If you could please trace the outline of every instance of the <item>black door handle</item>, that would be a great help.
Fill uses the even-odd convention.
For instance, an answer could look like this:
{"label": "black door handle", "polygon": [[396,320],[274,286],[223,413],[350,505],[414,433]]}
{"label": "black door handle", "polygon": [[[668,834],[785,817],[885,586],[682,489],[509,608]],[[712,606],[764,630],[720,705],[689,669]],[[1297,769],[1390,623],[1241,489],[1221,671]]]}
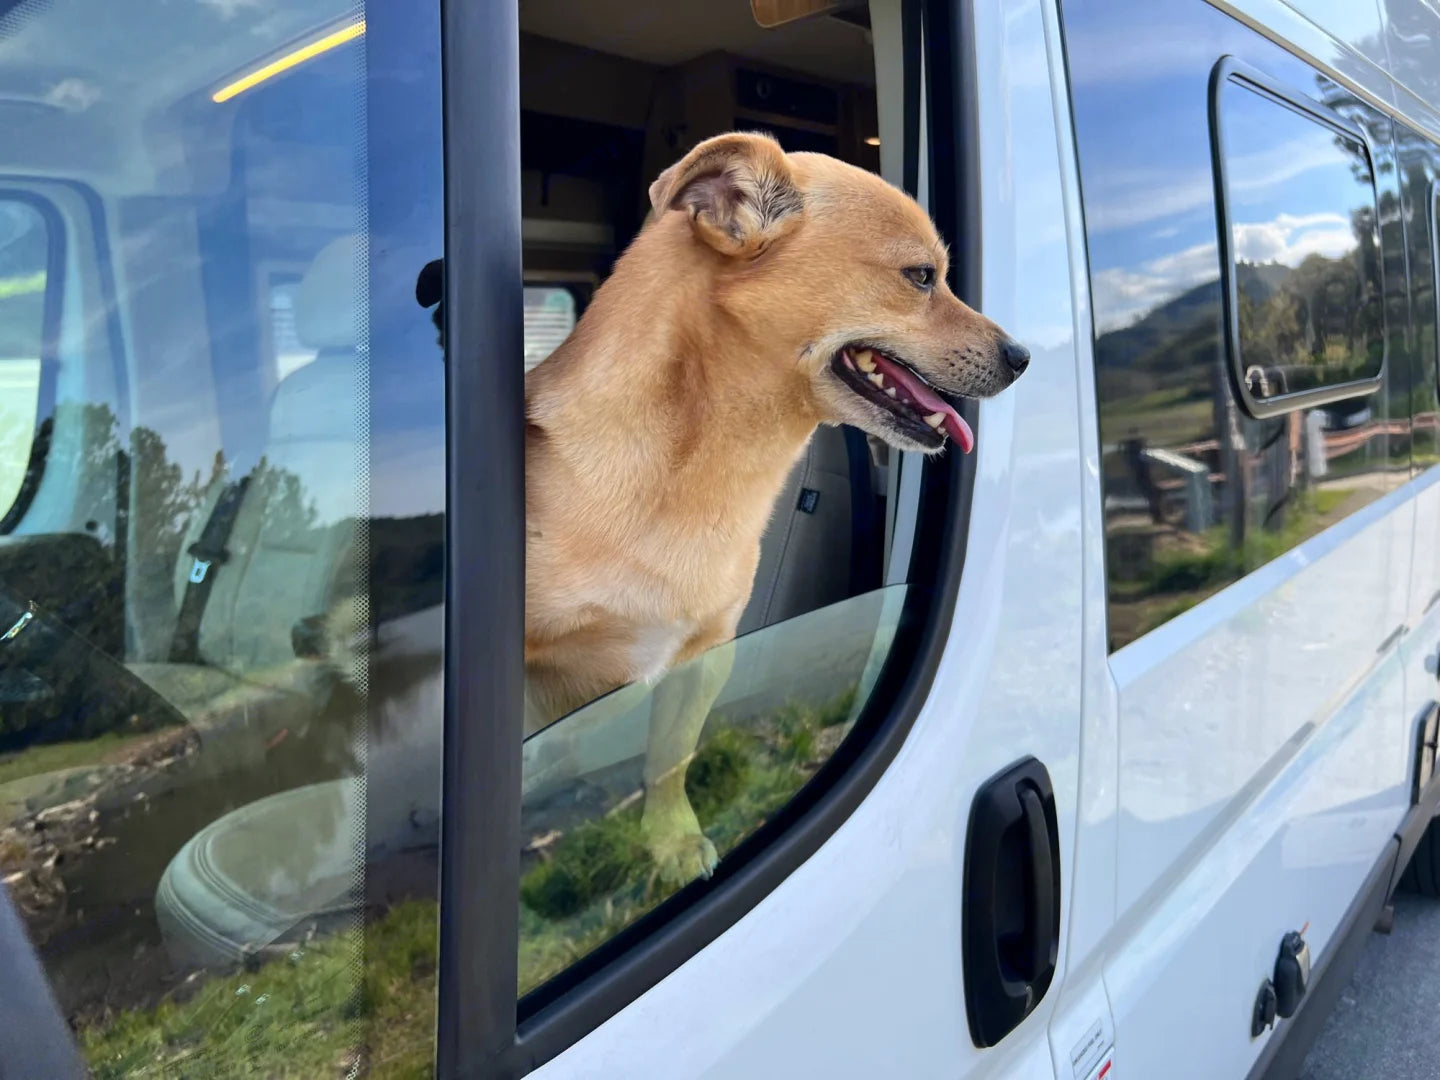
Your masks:
{"label": "black door handle", "polygon": [[1055,923],[1055,905],[1057,898],[1051,859],[1053,847],[1041,798],[1035,788],[1025,785],[1018,791],[1028,839],[1028,911],[1026,926],[1028,940],[1027,957],[1023,972],[1027,981],[1033,984],[1054,967],[1056,942]]}
{"label": "black door handle", "polygon": [[994,1045],[1036,1008],[1053,979],[1058,953],[1061,874],[1053,787],[1042,763],[1029,756],[982,784],[972,805],[966,847],[962,924],[964,977],[968,1016],[973,1040],[980,1047]]}

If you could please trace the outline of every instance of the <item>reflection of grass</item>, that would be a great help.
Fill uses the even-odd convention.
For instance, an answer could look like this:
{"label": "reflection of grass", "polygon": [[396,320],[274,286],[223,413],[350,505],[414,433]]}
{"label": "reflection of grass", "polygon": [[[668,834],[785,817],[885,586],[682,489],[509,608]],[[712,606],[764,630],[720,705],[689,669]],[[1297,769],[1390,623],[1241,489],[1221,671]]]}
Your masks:
{"label": "reflection of grass", "polygon": [[1148,578],[1133,582],[1110,582],[1112,648],[1118,648],[1173,619],[1246,574],[1270,562],[1336,522],[1356,493],[1354,488],[1328,487],[1298,492],[1285,511],[1283,526],[1267,530],[1251,529],[1238,549],[1230,546],[1226,527],[1217,525],[1196,538],[1193,547],[1163,547],[1155,552]]}
{"label": "reflection of grass", "polygon": [[42,270],[29,275],[13,276],[0,279],[0,299],[7,299],[24,295],[34,295],[41,294],[45,291],[46,279],[46,272]]}
{"label": "reflection of grass", "polygon": [[433,902],[414,901],[396,907],[369,927],[363,945],[363,981],[356,985],[362,952],[360,933],[351,930],[303,947],[250,971],[208,980],[193,998],[120,1014],[107,1024],[81,1033],[82,1045],[96,1080],[170,1076],[312,1078],[346,1076],[360,1059],[363,1045],[369,1065],[366,1075],[399,1080],[430,1075],[436,964],[437,907]]}
{"label": "reflection of grass", "polygon": [[[641,801],[635,798],[605,816],[581,822],[557,841],[539,863],[524,873],[521,884],[520,992],[535,988],[600,945],[664,899],[672,890],[657,878],[641,832]],[[713,720],[687,773],[686,789],[698,819],[722,858],[797,793],[838,743],[856,693],[854,687],[817,707],[791,702],[744,726]]]}
{"label": "reflection of grass", "polygon": [[1171,446],[1199,440],[1212,435],[1214,430],[1214,405],[1209,395],[1197,396],[1192,385],[1161,389],[1117,401],[1113,407],[1103,412],[1101,418],[1103,440],[1109,443],[1131,437],[1142,437],[1148,442]]}
{"label": "reflection of grass", "polygon": [[28,777],[74,767],[99,763],[109,758],[120,756],[124,750],[154,737],[154,732],[131,734],[111,732],[89,739],[37,745],[12,753],[0,755],[0,785]]}
{"label": "reflection of grass", "polygon": [[[321,939],[249,971],[210,978],[190,997],[121,1013],[78,1034],[96,1080],[174,1076],[300,1078],[345,1077],[360,1064],[362,1075],[398,1080],[431,1075],[438,909],[432,900],[398,905],[366,928]],[[639,800],[628,800],[610,814],[578,823],[553,845],[547,857],[521,877],[520,980],[522,993],[558,973],[659,903],[670,891],[656,880],[641,838]],[[815,707],[791,703],[744,725],[715,719],[687,773],[687,790],[703,827],[723,856],[799,790],[843,737],[855,689]]]}

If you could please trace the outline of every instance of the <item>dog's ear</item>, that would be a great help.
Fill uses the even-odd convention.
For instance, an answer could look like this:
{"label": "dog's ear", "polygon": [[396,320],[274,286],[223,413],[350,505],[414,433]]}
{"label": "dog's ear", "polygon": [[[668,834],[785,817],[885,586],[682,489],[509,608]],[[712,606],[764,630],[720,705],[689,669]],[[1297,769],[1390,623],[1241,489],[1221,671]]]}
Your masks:
{"label": "dog's ear", "polygon": [[657,217],[672,209],[687,212],[696,235],[720,252],[734,256],[757,256],[799,221],[805,204],[784,151],[772,137],[753,133],[730,133],[705,140],[681,160],[664,171],[648,190]]}

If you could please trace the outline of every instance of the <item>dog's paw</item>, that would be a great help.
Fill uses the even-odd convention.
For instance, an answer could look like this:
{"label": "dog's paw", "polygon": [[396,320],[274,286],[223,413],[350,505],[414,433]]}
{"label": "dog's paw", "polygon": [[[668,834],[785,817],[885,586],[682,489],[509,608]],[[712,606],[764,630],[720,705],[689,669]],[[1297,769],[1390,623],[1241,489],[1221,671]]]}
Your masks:
{"label": "dog's paw", "polygon": [[645,842],[655,866],[658,878],[666,886],[678,888],[698,878],[710,878],[720,859],[715,846],[703,832],[687,799],[678,804],[659,806],[647,804],[642,820]]}

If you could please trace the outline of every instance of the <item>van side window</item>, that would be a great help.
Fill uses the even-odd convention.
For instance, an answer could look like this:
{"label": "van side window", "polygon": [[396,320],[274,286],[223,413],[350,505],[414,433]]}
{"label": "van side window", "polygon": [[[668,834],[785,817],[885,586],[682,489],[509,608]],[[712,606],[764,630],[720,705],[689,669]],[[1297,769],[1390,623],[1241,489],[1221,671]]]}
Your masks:
{"label": "van side window", "polygon": [[0,196],[0,521],[4,520],[16,503],[24,483],[42,407],[41,393],[46,357],[47,306],[54,311],[50,298],[60,287],[49,275],[52,246],[60,243],[60,237],[52,235],[45,216],[33,201]]}
{"label": "van side window", "polygon": [[1375,180],[1392,155],[1388,123],[1343,88],[1296,63],[1281,87],[1239,65],[1218,65],[1210,94],[1134,98],[1127,83],[1106,78],[1094,56],[1072,56],[1077,143],[1094,309],[1096,378],[1104,492],[1109,642],[1113,652],[1170,622],[1230,585],[1364,507],[1404,481],[1410,454],[1405,379],[1386,370],[1384,304],[1404,305],[1404,273],[1381,276],[1380,230],[1400,226],[1377,220]]}
{"label": "van side window", "polygon": [[[757,852],[820,774],[841,769],[884,704],[870,701],[915,591],[909,583],[912,530],[895,526],[919,512],[915,484],[899,499],[898,471],[923,465],[853,428],[821,426],[807,445],[775,504],[736,639],[675,667],[656,683],[624,686],[529,732],[524,748],[519,959],[522,1016],[529,1015],[619,952],[671,909],[665,902],[683,888],[691,894]],[[615,25],[583,14],[583,5],[533,4],[521,8],[521,135],[527,388],[576,323],[586,292],[569,282],[603,282],[650,211],[647,185],[701,141],[731,130],[768,132],[788,151],[820,151],[901,184],[903,121],[900,3],[880,2],[765,29],[743,3],[650,5],[636,2]],[[655,771],[651,749],[683,726],[690,730],[676,768]]]}
{"label": "van side window", "polygon": [[6,89],[0,126],[14,132],[17,107],[28,119],[0,162],[0,624],[0,877],[94,1077],[428,1075],[435,1056],[437,905],[444,662],[445,367],[429,317],[412,300],[416,272],[444,249],[440,9],[382,0],[347,6],[300,0],[294,3],[121,4],[114,19],[74,19],[63,5],[5,4]]}
{"label": "van side window", "polygon": [[1221,238],[1230,357],[1244,402],[1252,415],[1273,415],[1302,403],[1361,396],[1376,388],[1386,352],[1379,230],[1373,167],[1363,135],[1336,115],[1294,104],[1237,72],[1218,82],[1214,105],[1221,200]]}
{"label": "van side window", "polygon": [[[1434,321],[1430,325],[1431,335],[1429,354],[1434,363],[1435,389],[1440,395],[1440,180],[1432,182],[1430,202],[1430,243],[1431,273],[1430,280],[1425,283],[1431,294],[1431,315]],[[1421,341],[1422,348],[1426,342]]]}

